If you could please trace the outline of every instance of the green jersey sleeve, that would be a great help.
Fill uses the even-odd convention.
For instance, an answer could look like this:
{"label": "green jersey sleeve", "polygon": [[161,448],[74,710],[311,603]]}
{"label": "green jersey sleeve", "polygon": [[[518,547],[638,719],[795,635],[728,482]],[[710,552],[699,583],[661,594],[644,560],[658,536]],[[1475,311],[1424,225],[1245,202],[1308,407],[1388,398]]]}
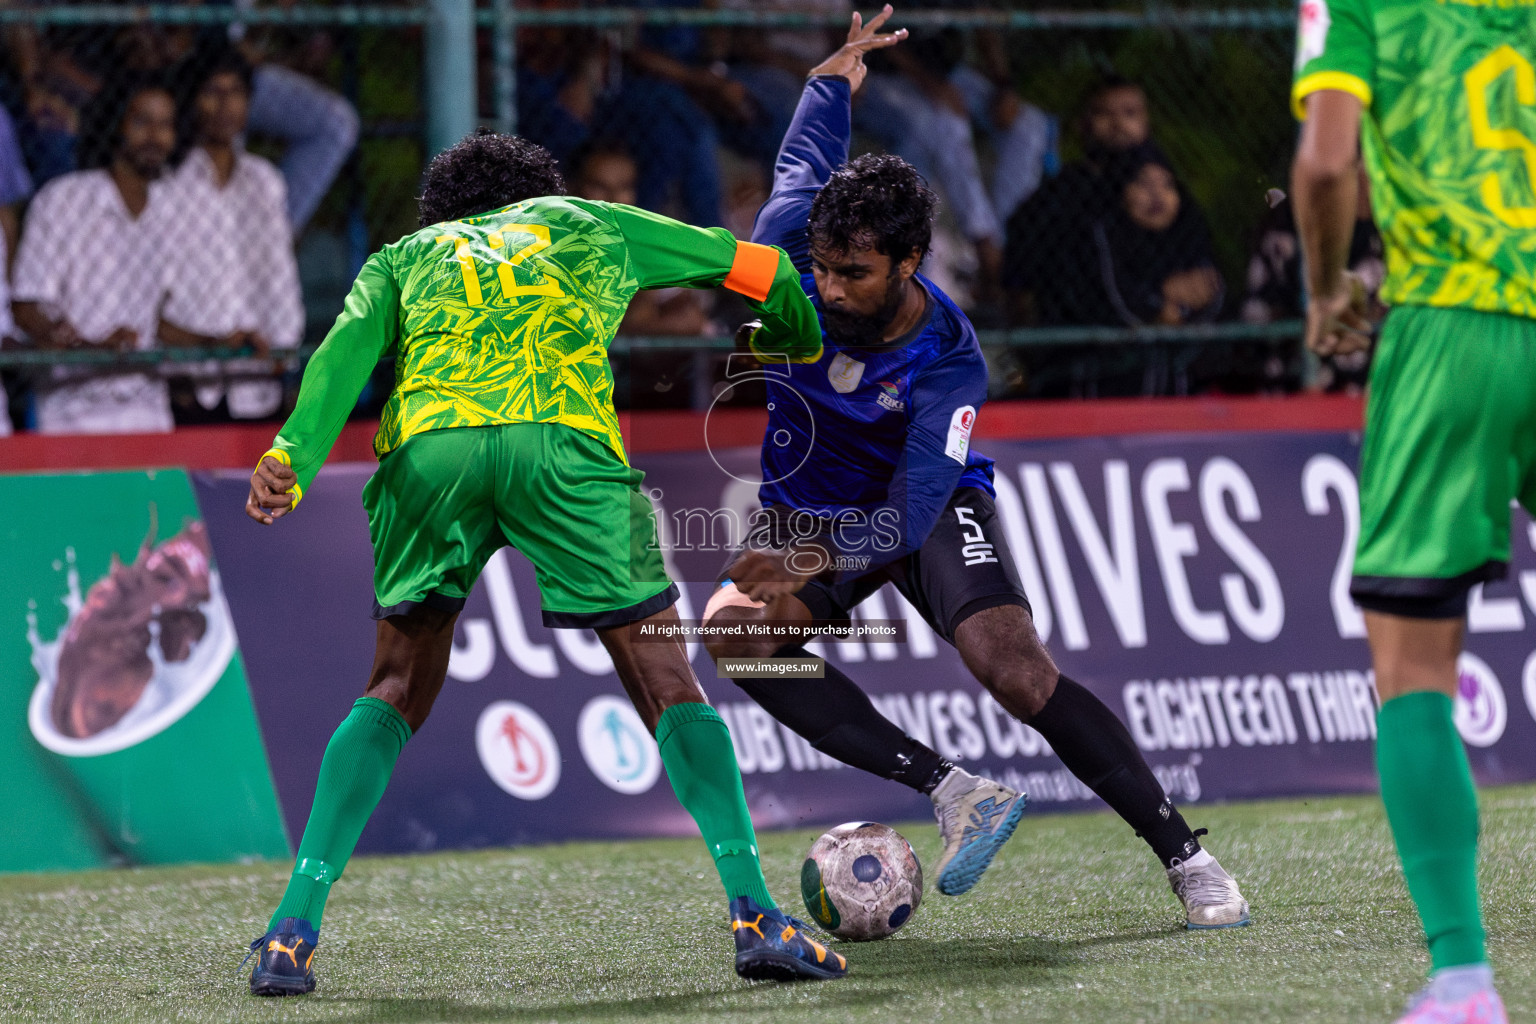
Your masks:
{"label": "green jersey sleeve", "polygon": [[699,229],[650,212],[614,203],[609,208],[626,242],[632,270],[641,288],[677,286],[724,287],[742,294],[764,323],[753,343],[759,350],[779,353],[796,362],[812,362],[821,357],[821,332],[815,309],[802,288],[799,275],[785,252],[775,247],[740,241],[723,228]]}
{"label": "green jersey sleeve", "polygon": [[400,292],[386,250],[370,256],[357,277],[339,317],[306,368],[296,405],[268,453],[290,465],[299,479],[294,490],[296,504],[319,471],[378,361],[397,343],[399,330]]}
{"label": "green jersey sleeve", "polygon": [[1293,110],[1298,119],[1305,119],[1305,98],[1312,93],[1325,89],[1340,90],[1356,96],[1368,108],[1375,88],[1375,41],[1374,22],[1369,0],[1300,0],[1295,75],[1292,93]]}

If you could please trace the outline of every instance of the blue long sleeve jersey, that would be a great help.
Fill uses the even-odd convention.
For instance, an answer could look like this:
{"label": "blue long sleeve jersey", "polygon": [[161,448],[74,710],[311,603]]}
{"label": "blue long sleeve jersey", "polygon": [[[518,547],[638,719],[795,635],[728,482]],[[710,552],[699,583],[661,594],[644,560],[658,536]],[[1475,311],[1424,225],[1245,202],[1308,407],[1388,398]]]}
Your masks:
{"label": "blue long sleeve jersey", "polygon": [[[987,369],[971,322],[938,287],[918,273],[929,300],[924,320],[903,338],[875,346],[839,348],[823,335],[824,352],[815,363],[765,364],[769,419],[761,456],[763,504],[807,511],[834,520],[833,541],[844,561],[838,579],[854,578],[920,549],[955,489],[975,486],[993,495],[993,460],[970,450],[970,434],[986,395]],[[772,194],[757,215],[751,240],[784,248],[802,275],[802,285],[822,318],[823,307],[811,273],[807,225],[814,196],[847,159],[851,130],[850,85],[844,78],[828,76],[809,80],[777,159]]]}

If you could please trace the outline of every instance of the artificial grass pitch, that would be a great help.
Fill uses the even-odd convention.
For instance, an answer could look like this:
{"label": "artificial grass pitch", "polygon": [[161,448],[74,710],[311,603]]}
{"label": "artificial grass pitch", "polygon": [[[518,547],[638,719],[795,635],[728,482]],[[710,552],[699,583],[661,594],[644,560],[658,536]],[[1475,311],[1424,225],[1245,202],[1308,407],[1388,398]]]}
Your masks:
{"label": "artificial grass pitch", "polygon": [[[283,890],[289,865],[219,866],[0,877],[0,938],[8,964],[0,974],[0,1021],[288,1021],[363,1022],[634,1021],[920,1021],[1392,1021],[1423,978],[1427,957],[1375,797],[1186,808],[1192,826],[1210,828],[1209,847],[1239,881],[1254,910],[1250,928],[1186,933],[1159,864],[1118,819],[1102,814],[1028,818],[977,888],[955,899],[929,889],[914,919],[892,940],[838,946],[852,964],[846,980],[788,985],[742,983],[734,976],[725,903],[703,845],[697,839],[612,843],[354,860],[334,892],[315,962],[320,987],[314,995],[284,1000],[253,999],[237,964]],[[1536,1020],[1536,786],[1484,790],[1481,871],[1490,952],[1512,1020]],[[769,884],[787,909],[797,912],[800,861],[819,829],[760,835]],[[930,822],[899,825],[928,865],[938,854],[937,832]]]}

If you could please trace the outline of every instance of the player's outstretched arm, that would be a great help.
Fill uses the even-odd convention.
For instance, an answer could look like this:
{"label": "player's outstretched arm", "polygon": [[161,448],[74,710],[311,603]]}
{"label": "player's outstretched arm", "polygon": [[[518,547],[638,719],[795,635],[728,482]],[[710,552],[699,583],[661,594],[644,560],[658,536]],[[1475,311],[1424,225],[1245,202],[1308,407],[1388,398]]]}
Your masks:
{"label": "player's outstretched arm", "polygon": [[607,207],[625,239],[632,268],[640,288],[681,287],[723,287],[741,294],[763,321],[756,344],[760,351],[771,351],[795,361],[813,361],[821,355],[821,333],[814,307],[801,286],[799,273],[782,249],[735,239],[725,228],[700,229],[645,210],[614,204]]}
{"label": "player's outstretched arm", "polygon": [[385,253],[377,253],[366,262],[347,297],[344,310],[306,368],[296,406],[267,453],[258,462],[246,508],[248,516],[267,525],[294,508],[326,459],[375,365],[395,343],[398,335],[400,292]]}
{"label": "player's outstretched arm", "polygon": [[851,135],[851,98],[865,79],[864,54],[894,45],[906,37],[905,29],[883,34],[877,31],[892,15],[889,4],[865,26],[859,14],[853,14],[847,42],[812,71],[776,159],[771,196],[755,220],[752,241],[784,247],[802,273],[809,271],[806,231],[811,200],[835,170],[847,161]]}

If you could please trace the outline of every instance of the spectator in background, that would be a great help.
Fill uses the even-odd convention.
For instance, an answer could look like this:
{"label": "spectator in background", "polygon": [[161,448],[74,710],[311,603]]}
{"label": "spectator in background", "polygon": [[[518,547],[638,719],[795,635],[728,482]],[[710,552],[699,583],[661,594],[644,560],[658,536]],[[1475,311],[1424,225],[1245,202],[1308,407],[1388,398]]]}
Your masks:
{"label": "spectator in background", "polygon": [[[620,52],[607,38],[582,30],[540,29],[520,32],[517,90],[520,134],[546,147],[559,160],[567,163],[585,141],[593,137],[621,139],[635,155],[638,172],[636,205],[659,212],[668,209],[675,196],[684,218],[698,225],[718,225],[721,220],[721,182],[716,150],[720,138],[712,122],[679,85],[649,75],[627,75]],[[666,62],[658,56],[653,65],[660,66]]]}
{"label": "spectator in background", "polygon": [[1138,84],[1115,74],[1102,77],[1086,94],[1077,124],[1084,151],[1082,158],[1067,164],[1015,210],[1007,225],[1007,240],[1003,263],[1003,284],[1014,294],[1013,318],[1050,325],[1099,322],[1102,293],[1076,284],[1100,279],[1095,251],[1081,242],[1090,237],[1094,226],[1123,201],[1106,179],[1105,171],[1118,155],[1152,143],[1147,95]]}
{"label": "spectator in background", "polygon": [[[937,185],[967,239],[975,246],[983,295],[991,291],[998,282],[1005,238],[1004,224],[1009,213],[1037,187],[1047,166],[1055,166],[1055,123],[1041,111],[1017,100],[1007,80],[1006,64],[993,70],[1001,76],[996,84],[963,64],[965,37],[961,30],[951,28],[913,34],[910,45],[885,51],[875,60],[892,70],[871,72],[862,88],[854,112],[854,127],[874,136],[888,150],[904,157]],[[994,134],[999,147],[991,191],[986,187],[972,126],[973,118]]]}
{"label": "spectator in background", "polygon": [[[13,121],[4,107],[0,107],[0,240],[4,243],[6,258],[0,265],[0,275],[8,280],[10,271],[9,254],[14,254],[19,242],[20,225],[19,216],[20,206],[31,196],[33,189],[32,180],[22,155]],[[10,322],[7,310],[4,323]]]}
{"label": "spectator in background", "polygon": [[[106,86],[81,125],[80,159],[88,169],[63,175],[44,185],[29,209],[15,266],[13,304],[16,325],[40,348],[57,350],[96,347],[127,351],[154,347],[167,253],[190,250],[187,241],[174,237],[174,200],[162,173],[175,145],[175,105],[171,92],[156,78]],[[141,372],[92,372],[55,366],[50,379],[37,383],[34,399],[35,427],[44,433],[105,433],[169,431],[172,421],[166,385],[157,375]]]}
{"label": "spectator in background", "polygon": [[[1247,323],[1264,323],[1304,317],[1305,307],[1300,245],[1291,202],[1284,198],[1273,207],[1260,230],[1259,242],[1247,268],[1247,294],[1240,316]],[[1377,297],[1386,272],[1383,242],[1372,218],[1369,179],[1362,161],[1358,167],[1356,218],[1346,268],[1357,277],[1367,292],[1367,319],[1379,323],[1387,311]],[[1363,392],[1368,375],[1370,355],[1369,349],[1323,359],[1315,385],[1322,390]]]}
{"label": "spectator in background", "polygon": [[[242,144],[251,93],[251,68],[232,47],[201,51],[188,69],[190,82],[182,106],[182,137],[188,148],[174,177],[180,245],[166,268],[168,293],[159,328],[160,341],[171,346],[249,350],[262,357],[272,349],[293,349],[301,339],[304,317],[283,177],[272,163],[244,151]],[[172,381],[174,411],[179,424],[265,418],[280,411],[283,389],[269,362],[258,360],[214,364],[196,376]]]}
{"label": "spectator in background", "polygon": [[1106,169],[1106,177],[1119,202],[1093,224],[1092,241],[1105,302],[1101,316],[1082,322],[1133,325],[1149,324],[1173,325],[1210,320],[1219,312],[1224,289],[1214,265],[1209,232],[1203,213],[1180,187],[1168,162],[1156,148],[1145,144],[1115,158]]}
{"label": "spectator in background", "polygon": [[[620,334],[679,336],[701,335],[709,330],[709,303],[712,293],[695,289],[671,288],[636,292],[620,328]],[[627,148],[616,140],[590,140],[570,159],[567,177],[573,194],[584,199],[632,205],[636,202],[637,165]]]}

